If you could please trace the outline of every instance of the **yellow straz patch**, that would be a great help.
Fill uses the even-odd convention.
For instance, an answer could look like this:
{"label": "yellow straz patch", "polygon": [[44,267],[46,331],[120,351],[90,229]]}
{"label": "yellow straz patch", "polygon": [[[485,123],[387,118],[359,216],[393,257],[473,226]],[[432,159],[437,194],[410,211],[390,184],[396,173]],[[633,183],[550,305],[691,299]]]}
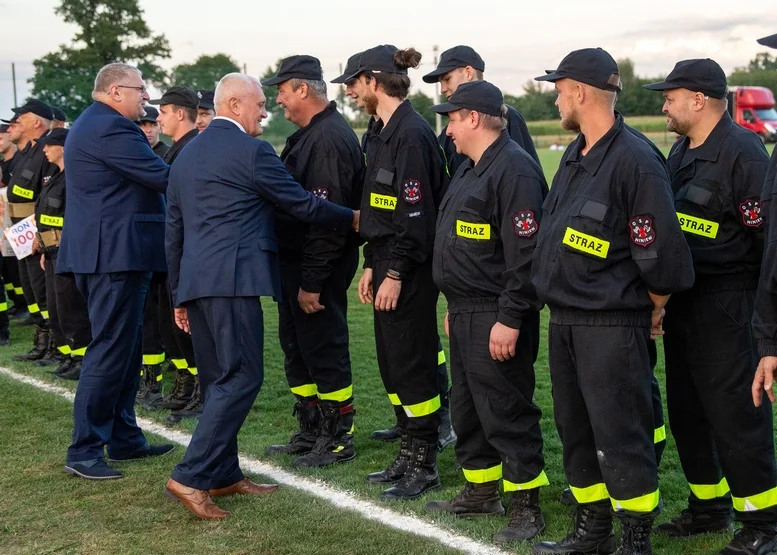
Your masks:
{"label": "yellow straz patch", "polygon": [[57,217],[45,215],[40,215],[40,223],[43,225],[47,225],[53,227],[63,227],[64,219],[63,217]]}
{"label": "yellow straz patch", "polygon": [[716,238],[719,228],[719,224],[715,222],[677,212],[677,214],[681,228],[684,232],[701,236],[713,239]]}
{"label": "yellow straz patch", "polygon": [[456,220],[456,232],[458,236],[478,240],[489,240],[491,237],[491,228],[489,224],[482,224],[466,222],[461,220]]}
{"label": "yellow straz patch", "polygon": [[374,208],[391,211],[395,210],[397,201],[397,197],[375,194],[377,193],[370,193],[370,206]]}
{"label": "yellow straz patch", "polygon": [[608,250],[609,252],[610,242],[582,233],[568,226],[563,239],[564,244],[569,246],[574,249],[603,259],[607,258]]}
{"label": "yellow straz patch", "polygon": [[12,188],[12,192],[16,195],[20,197],[28,199],[32,199],[34,195],[34,191],[29,189],[25,189],[17,184]]}

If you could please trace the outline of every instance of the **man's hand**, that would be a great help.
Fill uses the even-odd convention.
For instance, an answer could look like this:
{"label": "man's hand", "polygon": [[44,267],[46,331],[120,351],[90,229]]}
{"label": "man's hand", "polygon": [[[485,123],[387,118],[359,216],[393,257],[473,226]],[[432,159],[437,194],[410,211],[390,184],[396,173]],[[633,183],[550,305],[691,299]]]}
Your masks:
{"label": "man's hand", "polygon": [[394,311],[397,307],[398,301],[400,294],[402,282],[401,280],[387,278],[383,280],[375,298],[375,310],[382,311]]}
{"label": "man's hand", "polygon": [[658,337],[666,334],[662,328],[663,322],[666,312],[664,308],[654,309],[651,315],[651,322],[650,339],[654,340]]}
{"label": "man's hand", "polygon": [[447,310],[445,315],[444,322],[444,329],[446,336],[450,337],[449,320],[449,313]]}
{"label": "man's hand", "polygon": [[187,333],[191,333],[189,323],[187,310],[184,308],[174,308],[174,319],[177,326],[182,330]]}
{"label": "man's hand", "polygon": [[46,256],[42,255],[40,257],[40,265],[41,269],[45,272],[45,257]]}
{"label": "man's hand", "polygon": [[353,213],[353,224],[352,224],[354,231],[358,233],[359,232],[360,216],[360,210],[355,210]]}
{"label": "man's hand", "polygon": [[358,285],[358,293],[359,299],[362,304],[372,304],[373,300],[372,284],[373,282],[373,270],[370,268],[365,268]]}
{"label": "man's hand", "polygon": [[755,407],[761,407],[763,392],[766,391],[767,395],[773,404],[775,401],[775,395],[773,389],[775,371],[777,371],[777,356],[764,356],[760,361],[752,385],[752,396]]}
{"label": "man's hand", "polygon": [[490,353],[493,359],[503,362],[515,356],[516,352],[516,346],[519,336],[519,330],[511,328],[497,322],[492,328],[490,335],[489,347]]}
{"label": "man's hand", "polygon": [[319,303],[320,293],[307,292],[300,288],[298,294],[298,302],[301,309],[307,314],[312,314],[325,309],[325,307]]}

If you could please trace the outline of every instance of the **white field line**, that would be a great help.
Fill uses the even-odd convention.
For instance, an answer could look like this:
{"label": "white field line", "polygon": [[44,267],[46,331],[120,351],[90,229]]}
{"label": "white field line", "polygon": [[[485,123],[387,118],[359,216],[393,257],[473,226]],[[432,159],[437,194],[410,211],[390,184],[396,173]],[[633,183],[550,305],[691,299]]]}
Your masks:
{"label": "white field line", "polygon": [[[450,531],[419,518],[397,512],[372,502],[363,500],[319,480],[315,480],[294,474],[269,463],[250,458],[241,454],[240,458],[241,468],[266,477],[277,483],[298,489],[324,500],[339,508],[356,513],[365,518],[398,530],[434,540],[444,545],[472,555],[507,555],[512,553]],[[0,367],[0,373],[10,378],[64,398],[72,402],[75,394],[65,389],[13,371],[7,368]],[[182,432],[168,429],[146,418],[137,418],[138,423],[143,429],[183,446],[188,446],[192,435]]]}

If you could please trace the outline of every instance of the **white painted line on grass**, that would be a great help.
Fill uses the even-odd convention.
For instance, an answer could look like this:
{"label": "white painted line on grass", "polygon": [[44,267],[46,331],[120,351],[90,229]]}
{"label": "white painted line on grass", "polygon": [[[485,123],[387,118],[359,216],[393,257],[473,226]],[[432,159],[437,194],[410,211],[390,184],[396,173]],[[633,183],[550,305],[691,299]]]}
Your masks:
{"label": "white painted line on grass", "polygon": [[[444,545],[472,555],[507,555],[512,553],[445,529],[422,519],[403,514],[372,502],[363,500],[319,480],[315,480],[294,474],[272,464],[247,457],[241,454],[240,459],[241,468],[256,474],[260,474],[278,483],[298,489],[331,503],[336,507],[357,513],[365,518],[398,530],[434,540]],[[65,389],[37,379],[0,367],[0,373],[10,378],[64,398],[72,402],[75,394]],[[145,418],[137,418],[138,423],[143,429],[183,446],[188,446],[191,439],[191,434],[169,429]]]}

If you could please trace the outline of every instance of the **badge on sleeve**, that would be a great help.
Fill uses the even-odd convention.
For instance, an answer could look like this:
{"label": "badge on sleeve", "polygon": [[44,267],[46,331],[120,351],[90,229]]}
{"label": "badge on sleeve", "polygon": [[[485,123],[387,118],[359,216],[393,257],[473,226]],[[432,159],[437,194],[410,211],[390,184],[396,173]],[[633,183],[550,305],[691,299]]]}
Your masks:
{"label": "badge on sleeve", "polygon": [[329,192],[328,188],[318,187],[312,190],[312,194],[318,198],[324,200],[328,200]]}
{"label": "badge on sleeve", "polygon": [[422,196],[420,182],[415,179],[407,179],[403,184],[403,200],[410,204],[416,204],[421,201]]}
{"label": "badge on sleeve", "polygon": [[761,212],[761,201],[756,199],[748,199],[740,204],[739,208],[743,218],[744,225],[748,227],[757,228],[761,226],[763,222],[763,218]]}
{"label": "badge on sleeve", "polygon": [[523,210],[512,215],[514,231],[519,237],[528,238],[534,235],[538,230],[538,224],[536,220],[534,212],[531,210]]}
{"label": "badge on sleeve", "polygon": [[636,246],[646,247],[653,243],[655,239],[655,230],[652,217],[648,215],[640,215],[634,217],[629,221],[630,235],[631,240]]}

